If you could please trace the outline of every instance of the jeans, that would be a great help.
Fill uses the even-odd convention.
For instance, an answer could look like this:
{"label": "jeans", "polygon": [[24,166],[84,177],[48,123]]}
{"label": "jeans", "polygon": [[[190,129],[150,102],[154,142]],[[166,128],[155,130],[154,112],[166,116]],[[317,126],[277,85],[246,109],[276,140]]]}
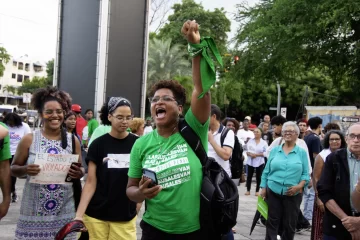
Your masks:
{"label": "jeans", "polygon": [[[17,178],[13,176],[11,176],[11,193],[13,193],[17,190],[16,189],[15,187]],[[13,154],[10,160],[10,165],[11,165],[13,161],[14,156]]]}
{"label": "jeans", "polygon": [[306,188],[305,189],[303,196],[304,205],[304,209],[303,213],[305,218],[309,221],[312,221],[313,210],[314,204],[315,194],[314,189],[312,186],[310,189]]}
{"label": "jeans", "polygon": [[234,236],[232,230],[229,230],[231,231],[227,234],[225,235],[227,236],[223,236],[222,239],[223,240],[234,240]]}

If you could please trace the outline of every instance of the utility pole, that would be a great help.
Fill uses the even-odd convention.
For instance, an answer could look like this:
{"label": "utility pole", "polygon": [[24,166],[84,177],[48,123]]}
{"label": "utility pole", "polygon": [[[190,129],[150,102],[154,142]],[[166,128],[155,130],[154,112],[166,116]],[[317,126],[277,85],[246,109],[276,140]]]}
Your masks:
{"label": "utility pole", "polygon": [[281,91],[279,82],[277,81],[278,99],[277,97],[277,116],[280,115],[281,98]]}
{"label": "utility pole", "polygon": [[307,106],[308,94],[308,86],[306,86],[305,95],[303,106],[302,117],[306,116],[305,110],[305,106]]}

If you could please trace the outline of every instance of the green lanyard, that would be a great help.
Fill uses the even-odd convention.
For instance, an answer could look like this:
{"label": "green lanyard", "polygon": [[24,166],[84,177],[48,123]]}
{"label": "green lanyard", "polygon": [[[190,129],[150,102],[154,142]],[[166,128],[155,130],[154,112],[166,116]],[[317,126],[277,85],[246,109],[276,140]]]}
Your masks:
{"label": "green lanyard", "polygon": [[188,50],[191,57],[194,57],[200,54],[202,55],[200,66],[201,79],[203,92],[197,98],[202,98],[205,94],[205,93],[209,91],[211,87],[216,81],[216,73],[215,66],[207,50],[209,49],[212,53],[216,59],[219,64],[223,67],[223,64],[221,56],[217,48],[214,40],[210,37],[204,37],[199,44],[193,44],[189,43]]}

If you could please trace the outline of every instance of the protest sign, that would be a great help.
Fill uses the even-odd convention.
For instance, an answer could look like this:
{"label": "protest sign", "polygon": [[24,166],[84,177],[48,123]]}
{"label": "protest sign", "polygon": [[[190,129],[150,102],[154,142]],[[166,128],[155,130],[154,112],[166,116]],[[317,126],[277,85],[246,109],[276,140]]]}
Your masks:
{"label": "protest sign", "polygon": [[47,184],[70,184],[65,182],[66,175],[69,171],[72,162],[78,162],[79,155],[65,154],[55,154],[41,153],[37,153],[34,164],[39,165],[41,170],[38,175],[30,177],[30,183]]}

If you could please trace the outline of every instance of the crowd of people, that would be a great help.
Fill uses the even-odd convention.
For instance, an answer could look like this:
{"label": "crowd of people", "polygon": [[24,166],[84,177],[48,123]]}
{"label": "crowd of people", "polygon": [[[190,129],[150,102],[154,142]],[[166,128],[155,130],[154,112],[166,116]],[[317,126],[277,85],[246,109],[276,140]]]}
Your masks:
{"label": "crowd of people", "polygon": [[[192,49],[193,89],[190,109],[185,113],[183,107],[186,101],[186,91],[177,81],[163,80],[156,82],[150,89],[151,118],[135,118],[130,100],[119,96],[109,97],[99,112],[100,126],[94,115],[94,110],[88,109],[83,113],[80,105],[72,103],[71,95],[54,87],[41,88],[32,95],[32,104],[42,118],[42,126],[32,131],[16,113],[7,114],[0,126],[0,182],[3,198],[0,208],[0,220],[6,215],[11,201],[14,205],[19,200],[15,185],[17,178],[26,178],[21,203],[20,214],[15,232],[15,239],[53,239],[61,228],[73,220],[83,224],[80,239],[88,238],[93,239],[136,239],[136,218],[141,206],[145,201],[145,212],[140,223],[143,240],[164,239],[203,239],[199,218],[200,212],[200,194],[203,176],[203,168],[201,161],[180,132],[179,121],[182,116],[191,129],[197,134],[204,149],[238,186],[245,181],[245,195],[251,198],[252,175],[256,174],[255,196],[261,196],[268,203],[268,218],[258,220],[266,225],[266,240],[292,240],[297,232],[310,230],[312,240],[335,240],[360,239],[360,188],[358,184],[360,169],[360,125],[354,124],[343,133],[338,124],[328,123],[322,131],[322,119],[318,117],[289,122],[282,116],[266,116],[258,126],[251,122],[251,117],[247,116],[241,121],[223,115],[219,107],[211,102],[209,87],[215,82],[215,75],[204,74],[209,68],[204,69],[203,54],[207,46],[200,37],[196,21],[186,21],[182,28],[182,32]],[[72,164],[68,171],[71,184],[43,184],[31,182],[31,177],[37,176],[43,168],[35,161],[41,153],[76,155],[78,164]],[[212,239],[234,239],[235,228],[231,230]],[[156,173],[157,184],[150,178],[144,177],[144,169]],[[78,239],[80,234],[72,232],[65,239]],[[234,163],[234,152],[240,152],[239,163]],[[82,189],[80,179],[86,180]]]}

